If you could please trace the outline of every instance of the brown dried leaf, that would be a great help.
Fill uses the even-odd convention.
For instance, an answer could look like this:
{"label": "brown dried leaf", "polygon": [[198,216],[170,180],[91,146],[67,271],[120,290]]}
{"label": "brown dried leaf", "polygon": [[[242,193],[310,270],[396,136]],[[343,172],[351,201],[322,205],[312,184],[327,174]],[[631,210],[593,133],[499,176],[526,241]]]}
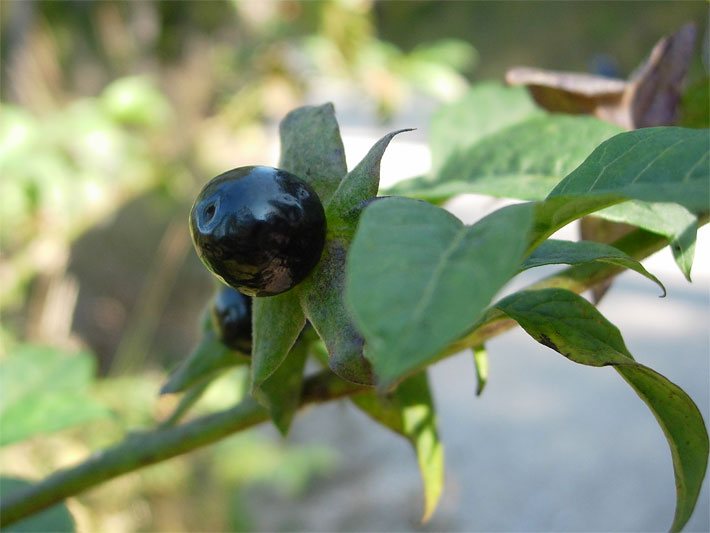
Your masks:
{"label": "brown dried leaf", "polygon": [[660,40],[653,49],[648,59],[627,81],[589,74],[547,70],[527,67],[518,67],[508,70],[505,80],[512,85],[525,85],[536,102],[548,111],[575,114],[589,114],[627,129],[674,124],[678,120],[681,90],[690,62],[696,37],[696,26],[690,22],[674,34]]}
{"label": "brown dried leaf", "polygon": [[630,107],[631,119],[633,128],[637,128],[675,124],[679,117],[679,107],[683,85],[695,46],[697,30],[694,24],[688,23],[674,34],[659,41],[653,49],[648,59],[631,77],[623,102]]}

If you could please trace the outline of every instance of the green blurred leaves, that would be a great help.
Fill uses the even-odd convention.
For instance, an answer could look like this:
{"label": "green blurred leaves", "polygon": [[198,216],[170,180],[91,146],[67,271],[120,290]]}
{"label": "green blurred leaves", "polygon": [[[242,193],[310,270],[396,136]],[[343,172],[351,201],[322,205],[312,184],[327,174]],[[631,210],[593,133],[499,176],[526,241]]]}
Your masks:
{"label": "green blurred leaves", "polygon": [[524,89],[503,87],[500,83],[487,82],[475,85],[458,100],[441,107],[433,117],[431,126],[430,145],[432,156],[432,174],[436,174],[452,154],[474,145],[484,138],[517,123],[534,116],[540,116],[544,113],[537,108]]}
{"label": "green blurred leaves", "polygon": [[477,139],[473,144],[450,150],[446,159],[431,175],[402,183],[390,191],[431,201],[445,200],[457,194],[474,193],[531,200],[544,198],[566,175],[577,167],[593,149],[606,139],[619,132],[620,128],[590,117],[558,115],[542,115],[526,119]]}
{"label": "green blurred leaves", "polygon": [[[4,177],[0,182],[0,219],[0,239],[8,256],[0,259],[3,274],[0,285],[0,306],[12,298],[18,299],[22,283],[53,263],[45,256],[61,256],[75,238],[119,208],[130,199],[156,185],[165,177],[169,159],[156,140],[169,131],[172,108],[167,100],[147,78],[122,78],[111,84],[96,98],[81,98],[64,107],[38,114],[4,103],[0,125],[0,168]],[[38,259],[38,248],[51,249]]]}
{"label": "green blurred leaves", "polygon": [[0,360],[0,417],[2,421],[2,430],[0,434],[0,445],[5,445],[38,435],[51,433],[110,415],[109,411],[91,396],[89,388],[95,371],[94,357],[84,352],[68,354],[54,348],[24,344],[17,347],[10,356]]}

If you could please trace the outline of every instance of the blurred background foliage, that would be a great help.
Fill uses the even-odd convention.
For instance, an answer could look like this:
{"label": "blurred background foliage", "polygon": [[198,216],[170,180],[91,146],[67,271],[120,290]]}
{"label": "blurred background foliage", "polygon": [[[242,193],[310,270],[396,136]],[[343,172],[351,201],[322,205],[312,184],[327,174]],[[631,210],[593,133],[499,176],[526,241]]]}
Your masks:
{"label": "blurred background foliage", "polygon": [[[155,397],[167,369],[187,355],[197,339],[199,316],[215,285],[191,252],[186,220],[191,200],[208,177],[240,165],[272,162],[276,123],[291,109],[304,103],[346,99],[376,127],[415,113],[422,101],[434,103],[456,98],[476,79],[501,78],[508,67],[521,64],[626,77],[659,38],[691,20],[706,32],[706,4],[699,2],[628,2],[421,2],[224,0],[207,2],[3,1],[0,7],[2,77],[0,81],[0,286],[3,443],[0,458],[3,474],[36,479],[120,438],[129,429],[150,427],[167,415],[175,400]],[[256,484],[297,497],[319,476],[337,469],[337,453],[313,444],[289,445],[262,430],[232,438],[208,450],[127,476],[72,501],[70,507],[82,531],[158,530],[248,530],[258,526],[258,514],[244,505],[243,490]],[[236,370],[215,383],[196,407],[197,414],[233,404],[243,392],[244,377]]]}

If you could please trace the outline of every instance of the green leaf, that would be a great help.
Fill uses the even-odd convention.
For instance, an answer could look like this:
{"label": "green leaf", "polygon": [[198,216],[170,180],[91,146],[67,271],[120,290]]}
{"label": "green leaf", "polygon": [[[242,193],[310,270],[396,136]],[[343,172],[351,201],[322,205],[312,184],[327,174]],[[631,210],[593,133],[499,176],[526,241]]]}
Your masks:
{"label": "green leaf", "polygon": [[536,248],[523,264],[520,270],[524,270],[545,265],[558,264],[574,265],[598,261],[617,265],[635,271],[656,283],[662,289],[664,297],[667,291],[659,279],[649,272],[637,261],[620,250],[609,245],[590,241],[566,241],[549,239]]}
{"label": "green leaf", "polygon": [[419,44],[410,52],[409,57],[417,60],[449,67],[458,70],[463,70],[470,67],[477,58],[477,52],[469,43],[463,40],[455,39],[440,39],[436,41]]}
{"label": "green leaf", "polygon": [[363,356],[363,338],[355,326],[351,316],[344,304],[344,291],[347,245],[342,239],[328,239],[320,261],[311,274],[298,288],[302,307],[308,319],[327,347],[330,368],[338,375],[346,380],[364,384],[372,384],[373,379],[369,363]]}
{"label": "green leaf", "polygon": [[707,431],[701,414],[692,399],[679,387],[668,380],[664,376],[645,366],[638,365],[620,365],[615,368],[648,406],[651,410],[659,423],[669,444],[673,461],[676,490],[676,508],[671,531],[680,531],[692,515],[700,492],[707,467],[709,445]]}
{"label": "green leaf", "polygon": [[710,130],[699,130],[671,127],[656,127],[622,133],[601,144],[580,166],[563,180],[550,194],[548,198],[569,198],[613,195],[623,199],[632,199],[650,202],[671,202],[681,204],[693,213],[710,212]]}
{"label": "green leaf", "polygon": [[319,263],[311,274],[297,289],[301,299],[301,304],[306,316],[324,342],[328,351],[330,368],[343,379],[363,384],[372,384],[373,380],[370,364],[363,355],[364,342],[344,304],[345,263],[350,242],[362,210],[368,202],[376,196],[379,187],[380,171],[380,162],[386,148],[393,137],[404,130],[400,130],[386,135],[375,144],[363,159],[342,181],[327,207],[329,230],[327,241]]}
{"label": "green leaf", "polygon": [[348,257],[346,281],[346,300],[358,327],[366,338],[366,355],[373,364],[379,387],[385,389],[403,377],[423,367],[451,342],[455,340],[472,326],[496,293],[519,270],[528,241],[528,230],[531,226],[533,209],[531,204],[510,206],[497,211],[470,227],[465,226],[450,213],[426,203],[402,198],[384,198],[369,206],[364,212]]}
{"label": "green leaf", "polygon": [[384,397],[372,392],[357,395],[351,398],[354,404],[376,421],[407,439],[415,449],[424,487],[424,509],[422,521],[426,522],[431,517],[437,506],[442,492],[444,479],[444,456],[437,429],[436,414],[425,370],[403,381],[394,392]]}
{"label": "green leaf", "polygon": [[[72,533],[76,530],[74,521],[65,503],[60,503],[9,526],[4,525],[2,530],[6,533],[44,533],[48,532],[57,533]],[[8,477],[0,477],[0,494],[5,498],[13,496],[14,493],[30,487],[32,483],[26,480]]]}
{"label": "green leaf", "polygon": [[562,289],[546,289],[538,291],[522,291],[509,296],[497,303],[496,307],[516,321],[536,340],[578,363],[593,366],[612,365],[633,388],[650,409],[659,423],[669,443],[675,473],[677,497],[675,517],[671,529],[675,531],[680,530],[690,517],[697,501],[707,467],[708,456],[710,449],[706,427],[698,408],[684,391],[661,375],[635,361],[629,352],[618,329],[601,315],[594,306],[578,295]]}
{"label": "green leaf", "polygon": [[473,347],[473,358],[477,381],[476,396],[480,396],[482,393],[488,381],[488,353],[484,345]]}
{"label": "green leaf", "polygon": [[317,192],[324,205],[336,189],[347,170],[345,155],[333,105],[329,103],[319,106],[306,106],[291,111],[280,123],[281,156],[280,167],[307,181]]}
{"label": "green leaf", "polygon": [[706,77],[700,80],[688,88],[683,95],[681,102],[680,115],[680,125],[685,127],[700,128],[706,128],[710,127],[710,79]]}
{"label": "green leaf", "polygon": [[308,351],[304,345],[297,341],[282,364],[276,370],[260,387],[258,399],[267,408],[274,423],[284,437],[288,432],[293,417],[298,408],[302,389],[304,369]]}
{"label": "green leaf", "polygon": [[669,239],[672,252],[676,263],[689,282],[694,257],[697,228],[697,217],[678,204],[666,203],[651,203],[636,201],[631,201],[607,208],[595,213],[595,215],[610,221],[633,225],[661,235]]}
{"label": "green leaf", "polygon": [[285,359],[303,328],[306,321],[295,290],[291,290],[276,296],[259,298],[254,298],[252,305],[253,340],[252,359],[252,394],[262,403],[267,400],[259,394],[261,386],[277,369]]}
{"label": "green leaf", "polygon": [[378,141],[358,165],[344,177],[329,203],[327,209],[329,223],[336,217],[347,221],[356,222],[361,209],[364,207],[364,203],[378,195],[380,176],[380,163],[386,149],[393,137],[400,133],[413,130],[409,129],[403,129],[388,134]]}
{"label": "green leaf", "polygon": [[237,365],[249,364],[250,357],[229,349],[218,339],[213,331],[204,331],[203,337],[199,344],[186,360],[181,363],[171,374],[167,382],[162,386],[160,393],[165,394],[182,392],[201,382],[209,380],[219,374],[220,371]]}
{"label": "green leaf", "polygon": [[537,108],[523,88],[509,88],[497,83],[482,83],[475,86],[459,101],[442,107],[432,118],[430,144],[432,155],[432,174],[436,173],[455,150],[473,145],[484,137],[531,116],[544,113]]}
{"label": "green leaf", "polygon": [[476,143],[466,148],[453,151],[439,171],[431,176],[403,182],[394,188],[391,192],[433,201],[445,200],[457,194],[476,193],[494,196],[530,200],[542,199],[569,173],[573,170],[603,141],[622,130],[618,127],[591,117],[559,115],[543,115],[526,119],[481,139]]}
{"label": "green leaf", "polygon": [[[628,200],[639,200],[651,202],[676,202],[693,212],[693,206],[701,212],[710,210],[710,193],[708,189],[710,174],[707,162],[710,155],[710,146],[707,142],[708,130],[694,130],[679,128],[647,128],[617,135],[602,144],[574,171],[563,180],[550,194],[547,199],[536,204],[534,231],[531,240],[531,251],[553,233],[573,220]],[[693,239],[691,227],[684,232],[679,240],[687,246]],[[680,251],[685,262],[691,253]]]}
{"label": "green leaf", "polygon": [[0,417],[2,424],[0,435],[0,445],[4,445],[37,435],[50,433],[108,415],[109,411],[97,401],[90,397],[88,390],[95,371],[95,359],[88,353],[67,354],[53,348],[33,345],[20,345],[14,353],[0,361]]}

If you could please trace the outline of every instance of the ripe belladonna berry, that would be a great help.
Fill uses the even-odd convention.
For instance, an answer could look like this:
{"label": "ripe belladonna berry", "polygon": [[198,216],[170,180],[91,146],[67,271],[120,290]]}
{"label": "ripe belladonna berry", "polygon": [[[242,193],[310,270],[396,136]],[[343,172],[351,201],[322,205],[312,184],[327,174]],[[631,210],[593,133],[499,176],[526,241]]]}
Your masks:
{"label": "ripe belladonna berry", "polygon": [[190,228],[193,242],[200,258],[207,268],[230,286],[249,296],[271,296],[287,291],[303,280],[319,261],[325,241],[326,221],[323,207],[316,193],[306,182],[286,171],[266,166],[248,166],[231,170],[214,178],[201,190],[190,212]]}
{"label": "ripe belladonna berry", "polygon": [[210,311],[214,326],[220,340],[224,345],[233,350],[238,351],[245,355],[250,355],[252,347],[252,299],[230,287],[223,286],[215,295]]}

